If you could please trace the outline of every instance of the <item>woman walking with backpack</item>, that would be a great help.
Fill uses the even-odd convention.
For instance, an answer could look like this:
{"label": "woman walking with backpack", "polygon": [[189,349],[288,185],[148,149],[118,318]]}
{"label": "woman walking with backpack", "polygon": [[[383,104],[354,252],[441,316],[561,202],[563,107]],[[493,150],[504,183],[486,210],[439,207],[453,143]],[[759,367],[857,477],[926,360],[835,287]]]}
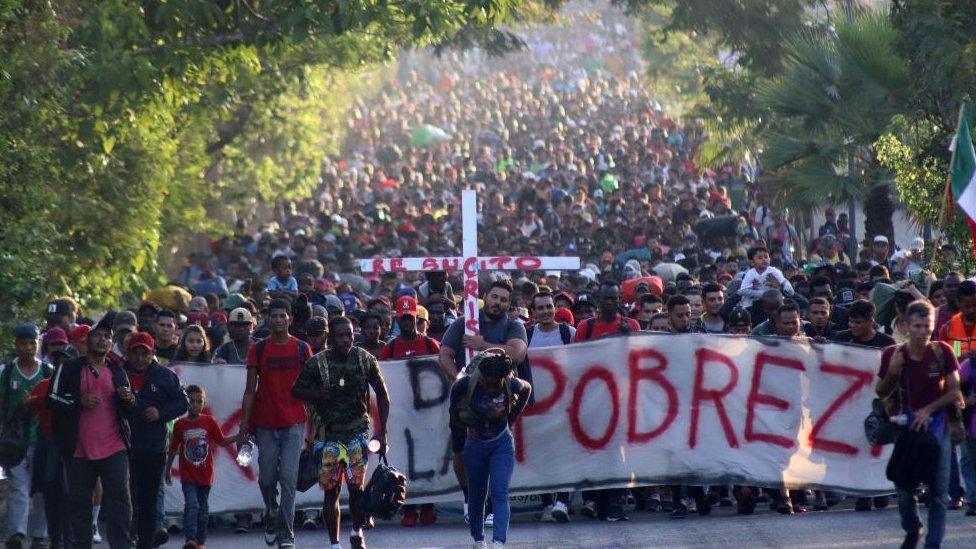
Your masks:
{"label": "woman walking with backpack", "polygon": [[513,360],[501,349],[488,349],[469,365],[469,374],[461,377],[453,384],[450,397],[452,426],[466,426],[467,434],[463,452],[463,460],[468,480],[470,529],[475,549],[484,548],[484,510],[489,488],[494,510],[493,547],[502,548],[506,541],[510,515],[508,494],[510,481],[514,468],[514,441],[510,428],[528,403],[532,388],[529,383],[515,376]]}

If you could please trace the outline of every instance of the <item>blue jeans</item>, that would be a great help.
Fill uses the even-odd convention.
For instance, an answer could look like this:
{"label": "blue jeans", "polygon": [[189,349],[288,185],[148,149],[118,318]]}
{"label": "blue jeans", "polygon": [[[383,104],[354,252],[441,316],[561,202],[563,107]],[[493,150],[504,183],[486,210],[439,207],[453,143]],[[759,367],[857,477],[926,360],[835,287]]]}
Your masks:
{"label": "blue jeans", "polygon": [[182,482],[182,491],[185,499],[183,525],[186,541],[194,541],[198,544],[204,544],[206,540],[209,513],[208,504],[209,493],[211,487],[187,482]]}
{"label": "blue jeans", "polygon": [[976,455],[974,455],[974,448],[976,448],[971,438],[967,438],[967,440],[959,445],[961,456],[959,464],[961,476],[964,482],[965,487],[966,501],[970,507],[976,507],[976,467],[974,467],[974,459],[976,459]]}
{"label": "blue jeans", "polygon": [[257,429],[255,435],[258,451],[259,477],[258,481],[265,506],[265,520],[277,520],[276,526],[277,540],[278,544],[295,541],[293,524],[299,460],[305,432],[305,423],[300,423],[292,426],[278,429]]}
{"label": "blue jeans", "polygon": [[510,431],[506,430],[494,440],[482,441],[467,437],[462,456],[468,480],[469,496],[469,519],[472,538],[476,541],[484,541],[484,515],[485,501],[488,494],[489,483],[494,515],[493,541],[506,542],[510,517],[509,488],[515,460],[514,453],[514,440]]}
{"label": "blue jeans", "polygon": [[[940,453],[934,486],[929,487],[930,500],[928,514],[928,530],[926,534],[925,548],[935,548],[939,547],[944,536],[945,528],[945,519],[949,497],[948,490],[952,448],[948,435],[944,435],[940,441]],[[908,533],[919,531],[922,525],[917,506],[917,499],[914,493],[898,489],[898,504],[902,528]]]}

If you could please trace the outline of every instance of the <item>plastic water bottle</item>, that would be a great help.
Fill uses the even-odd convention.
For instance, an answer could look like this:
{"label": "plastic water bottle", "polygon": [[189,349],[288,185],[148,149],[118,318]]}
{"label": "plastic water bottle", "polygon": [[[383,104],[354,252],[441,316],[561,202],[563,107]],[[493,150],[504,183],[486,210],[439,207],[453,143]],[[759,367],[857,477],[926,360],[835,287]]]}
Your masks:
{"label": "plastic water bottle", "polygon": [[241,446],[238,452],[236,460],[239,465],[243,467],[248,467],[252,460],[255,448],[253,438],[249,437],[247,441]]}
{"label": "plastic water bottle", "polygon": [[908,424],[909,418],[907,414],[900,414],[898,415],[890,416],[889,420],[892,424],[900,426],[904,426]]}

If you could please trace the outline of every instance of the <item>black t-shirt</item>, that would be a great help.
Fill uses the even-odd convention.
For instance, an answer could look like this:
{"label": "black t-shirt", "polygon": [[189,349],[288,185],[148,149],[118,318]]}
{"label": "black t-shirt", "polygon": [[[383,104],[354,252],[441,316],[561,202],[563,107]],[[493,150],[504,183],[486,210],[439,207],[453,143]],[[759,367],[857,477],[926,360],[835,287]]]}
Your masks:
{"label": "black t-shirt", "polygon": [[854,339],[850,330],[844,330],[837,333],[832,341],[841,342],[852,343],[875,348],[884,348],[895,344],[895,340],[890,336],[879,331],[875,331],[875,336],[871,339],[866,341]]}
{"label": "black t-shirt", "polygon": [[155,353],[158,358],[163,359],[167,361],[171,361],[175,355],[178,345],[174,344],[169,347],[165,348],[157,347],[155,349]]}

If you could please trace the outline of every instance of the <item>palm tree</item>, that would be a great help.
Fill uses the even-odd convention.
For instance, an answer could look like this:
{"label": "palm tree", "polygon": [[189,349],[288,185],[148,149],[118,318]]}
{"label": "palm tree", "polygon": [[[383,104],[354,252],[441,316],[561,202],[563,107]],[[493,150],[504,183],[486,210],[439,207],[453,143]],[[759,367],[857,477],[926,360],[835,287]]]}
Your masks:
{"label": "palm tree", "polygon": [[763,135],[763,161],[769,172],[767,182],[779,202],[800,209],[820,208],[853,200],[863,200],[868,234],[884,234],[892,237],[891,175],[879,163],[872,145],[889,127],[893,116],[906,110],[908,102],[908,65],[896,52],[898,32],[881,12],[863,12],[837,23],[837,27],[811,27],[787,39],[783,73],[758,84],[758,102],[770,116],[769,124]]}

